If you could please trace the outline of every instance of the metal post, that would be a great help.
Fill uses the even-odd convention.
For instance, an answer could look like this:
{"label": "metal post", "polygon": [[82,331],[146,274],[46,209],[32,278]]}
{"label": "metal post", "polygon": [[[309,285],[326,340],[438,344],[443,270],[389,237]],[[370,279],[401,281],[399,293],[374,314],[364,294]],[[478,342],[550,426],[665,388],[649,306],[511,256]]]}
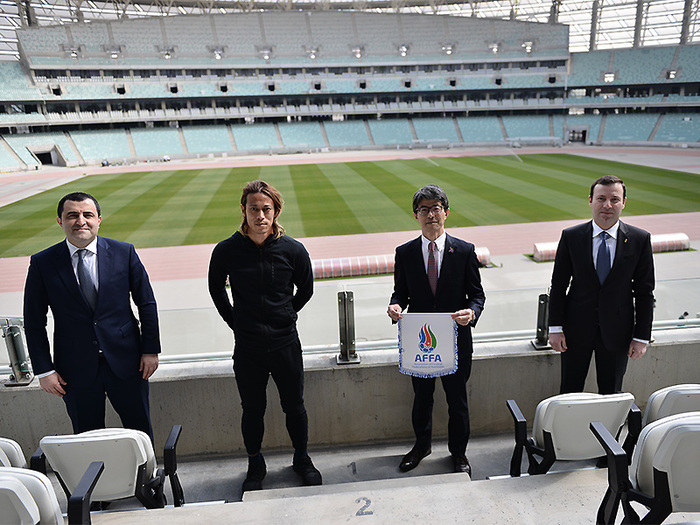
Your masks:
{"label": "metal post", "polygon": [[0,320],[0,324],[2,328],[2,335],[5,340],[8,352],[12,373],[9,379],[3,384],[8,387],[15,386],[25,386],[31,383],[33,376],[31,365],[27,357],[26,347],[22,334],[23,320],[20,318],[5,318]]}
{"label": "metal post", "polygon": [[360,359],[355,350],[355,329],[354,306],[354,295],[352,291],[339,291],[338,296],[339,330],[340,342],[340,354],[337,358],[337,364],[352,364],[359,363]]}
{"label": "metal post", "polygon": [[539,295],[538,304],[537,329],[536,330],[536,339],[531,342],[535,349],[540,350],[545,350],[551,348],[548,341],[549,333],[548,317],[549,303],[549,295],[546,293]]}

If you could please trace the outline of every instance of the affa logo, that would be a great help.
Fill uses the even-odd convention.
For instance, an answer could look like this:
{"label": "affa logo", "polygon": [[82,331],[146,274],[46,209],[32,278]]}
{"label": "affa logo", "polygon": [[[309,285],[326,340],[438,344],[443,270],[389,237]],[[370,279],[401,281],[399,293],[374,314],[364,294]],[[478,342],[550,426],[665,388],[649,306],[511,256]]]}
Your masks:
{"label": "affa logo", "polygon": [[431,363],[437,363],[442,361],[440,355],[436,353],[431,353],[437,348],[438,342],[436,337],[427,323],[424,324],[419,333],[419,350],[424,354],[416,354],[414,362]]}

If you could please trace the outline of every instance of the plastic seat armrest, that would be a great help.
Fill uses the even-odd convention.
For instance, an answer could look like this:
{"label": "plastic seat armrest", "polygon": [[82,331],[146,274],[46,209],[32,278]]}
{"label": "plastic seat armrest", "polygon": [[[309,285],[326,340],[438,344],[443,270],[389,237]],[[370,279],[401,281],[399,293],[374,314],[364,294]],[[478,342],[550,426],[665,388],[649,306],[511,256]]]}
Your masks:
{"label": "plastic seat armrest", "polygon": [[515,446],[511,460],[510,469],[510,475],[513,477],[519,477],[521,473],[521,465],[523,450],[527,442],[527,422],[515,400],[507,400],[507,406],[513,418],[514,422]]}
{"label": "plastic seat armrest", "polygon": [[68,502],[68,517],[69,525],[90,524],[90,499],[93,491],[104,469],[104,463],[100,461],[96,461],[91,463],[72,494],[70,496]]}
{"label": "plastic seat armrest", "polygon": [[164,449],[164,466],[165,473],[169,478],[173,494],[173,502],[174,506],[179,507],[185,503],[184,494],[177,472],[177,463],[176,448],[182,429],[182,425],[174,425],[166,442]]}

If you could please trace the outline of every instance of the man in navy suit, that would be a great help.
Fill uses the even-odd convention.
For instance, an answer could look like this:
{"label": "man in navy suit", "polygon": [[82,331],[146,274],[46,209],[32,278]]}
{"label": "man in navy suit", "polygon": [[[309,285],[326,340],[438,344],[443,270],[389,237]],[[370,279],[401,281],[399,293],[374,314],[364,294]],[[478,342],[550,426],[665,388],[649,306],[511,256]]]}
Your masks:
{"label": "man in navy suit", "polygon": [[[105,395],[109,399],[125,427],[145,431],[153,440],[148,399],[148,379],[158,367],[158,354],[161,350],[156,303],[148,277],[133,245],[97,236],[102,217],[97,199],[86,193],[76,192],[64,196],[58,204],[57,221],[65,233],[65,240],[32,256],[25,286],[24,301],[24,322],[28,348],[34,371],[43,390],[63,398],[75,433],[105,427]],[[54,318],[53,353],[52,359],[47,331],[47,314],[50,307]],[[138,309],[138,321],[131,308],[131,298]]]}
{"label": "man in navy suit", "polygon": [[[446,194],[439,186],[429,185],[416,192],[413,198],[413,213],[421,228],[422,236],[396,248],[394,278],[394,290],[387,312],[392,321],[397,322],[406,307],[411,312],[449,312],[458,325],[458,370],[441,378],[448,405],[448,448],[451,455],[455,472],[471,473],[466,451],[470,428],[466,383],[470,375],[473,349],[471,331],[484,307],[485,295],[481,285],[478,260],[473,245],[444,233],[444,224],[450,210]],[[398,467],[405,472],[416,467],[424,457],[431,453],[433,397],[436,379],[412,377],[414,396],[412,422],[416,439],[414,447],[404,457]]]}
{"label": "man in navy suit", "polygon": [[629,358],[638,359],[644,355],[651,336],[654,299],[653,293],[655,278],[650,233],[618,220],[626,201],[626,189],[622,180],[614,176],[603,176],[594,182],[590,189],[589,202],[593,217],[592,221],[563,230],[556,254],[551,284],[549,321],[550,329],[550,343],[555,351],[561,352],[561,393],[582,392],[593,352],[594,353],[599,394],[609,394],[621,391],[623,378]]}

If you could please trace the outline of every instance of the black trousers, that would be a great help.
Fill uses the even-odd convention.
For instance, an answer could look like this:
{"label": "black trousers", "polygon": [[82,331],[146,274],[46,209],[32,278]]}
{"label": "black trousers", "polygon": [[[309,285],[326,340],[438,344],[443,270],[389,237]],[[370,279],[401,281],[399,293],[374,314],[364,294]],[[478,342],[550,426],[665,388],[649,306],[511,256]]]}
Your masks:
{"label": "black trousers", "polygon": [[599,329],[597,329],[593,347],[578,346],[575,341],[566,340],[568,348],[566,352],[561,353],[561,384],[560,393],[582,392],[588,372],[592,355],[595,354],[595,364],[598,390],[598,394],[610,394],[622,392],[622,383],[629,359],[627,354],[628,348],[611,349],[606,347]]}
{"label": "black trousers", "polygon": [[282,409],[286,417],[286,427],[295,450],[300,453],[306,451],[308,440],[308,417],[304,406],[303,393],[304,381],[302,351],[298,338],[293,344],[270,352],[262,352],[236,347],[234,354],[234,371],[243,411],[241,427],[245,447],[248,455],[254,455],[261,451],[264,429],[264,418],[267,402],[266,391],[270,375],[277,386]]}
{"label": "black trousers", "polygon": [[96,429],[105,428],[105,401],[107,397],[121,420],[123,427],[142,431],[148,434],[153,442],[153,433],[150,419],[149,396],[149,384],[138,371],[131,377],[125,380],[118,377],[113,373],[105,358],[101,355],[99,361],[98,372],[93,382],[87,385],[76,387],[70,384],[66,386],[66,393],[63,398],[72,423],[74,434]]}
{"label": "black trousers", "polygon": [[[457,372],[440,377],[448,405],[448,449],[451,454],[457,456],[465,455],[470,433],[470,426],[466,384],[471,372],[472,363],[471,354],[464,356],[460,352]],[[426,449],[431,447],[432,433],[432,415],[434,403],[433,394],[434,394],[436,378],[424,378],[412,377],[414,393],[414,400],[412,412],[412,422],[416,439],[416,448]]]}

